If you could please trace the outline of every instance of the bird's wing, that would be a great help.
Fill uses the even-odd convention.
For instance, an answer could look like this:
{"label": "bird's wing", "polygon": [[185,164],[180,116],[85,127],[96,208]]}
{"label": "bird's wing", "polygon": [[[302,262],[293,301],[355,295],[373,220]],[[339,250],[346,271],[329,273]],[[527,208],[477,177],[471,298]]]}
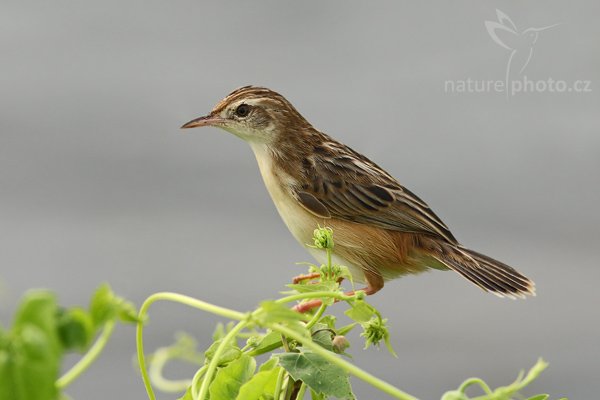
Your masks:
{"label": "bird's wing", "polygon": [[494,21],[485,21],[485,25],[489,35],[496,43],[507,50],[511,50],[515,49],[518,44],[519,34],[516,29],[513,28]]}
{"label": "bird's wing", "polygon": [[402,186],[392,177],[374,163],[346,146],[338,143],[328,143],[330,147],[336,146],[335,150],[326,154],[314,154],[304,166],[307,183],[295,189],[296,198],[307,210],[322,218],[336,218],[379,227],[390,230],[431,234],[443,238],[452,243],[457,242],[447,227],[423,200]]}

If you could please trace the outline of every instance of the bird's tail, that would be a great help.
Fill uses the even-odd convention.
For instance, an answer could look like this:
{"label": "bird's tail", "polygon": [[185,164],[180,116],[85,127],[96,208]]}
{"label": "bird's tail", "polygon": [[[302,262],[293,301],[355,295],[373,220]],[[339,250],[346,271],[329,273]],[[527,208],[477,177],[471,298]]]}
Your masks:
{"label": "bird's tail", "polygon": [[511,267],[503,263],[475,251],[467,249],[459,245],[449,244],[442,244],[435,253],[430,255],[450,269],[458,273],[470,281],[484,290],[502,297],[517,298],[523,298],[527,295],[535,295],[535,283]]}

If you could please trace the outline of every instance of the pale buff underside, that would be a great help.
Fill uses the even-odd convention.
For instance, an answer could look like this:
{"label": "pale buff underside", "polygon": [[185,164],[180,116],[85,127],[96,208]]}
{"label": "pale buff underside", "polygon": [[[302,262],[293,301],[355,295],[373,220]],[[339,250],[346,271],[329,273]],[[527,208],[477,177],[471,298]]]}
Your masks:
{"label": "pale buff underside", "polygon": [[419,255],[415,250],[414,243],[415,238],[413,234],[389,231],[379,228],[333,218],[327,219],[320,218],[309,212],[294,198],[288,188],[291,183],[281,170],[274,174],[271,155],[266,145],[262,144],[250,143],[255,155],[266,187],[282,219],[296,240],[302,245],[321,263],[325,262],[326,256],[324,251],[308,247],[307,244],[312,244],[313,231],[319,226],[327,226],[333,228],[335,245],[333,259],[335,263],[347,266],[350,270],[356,282],[366,282],[365,274],[374,274],[380,276],[385,280],[392,279],[401,275],[418,273],[428,269]]}

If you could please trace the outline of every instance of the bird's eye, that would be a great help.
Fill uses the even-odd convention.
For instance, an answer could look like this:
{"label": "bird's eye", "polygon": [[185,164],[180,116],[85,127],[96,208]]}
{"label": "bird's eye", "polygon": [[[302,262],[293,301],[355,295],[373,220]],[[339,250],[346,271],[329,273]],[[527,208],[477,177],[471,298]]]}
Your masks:
{"label": "bird's eye", "polygon": [[235,114],[240,117],[245,117],[249,114],[250,108],[250,106],[246,104],[242,104],[238,106],[235,111]]}

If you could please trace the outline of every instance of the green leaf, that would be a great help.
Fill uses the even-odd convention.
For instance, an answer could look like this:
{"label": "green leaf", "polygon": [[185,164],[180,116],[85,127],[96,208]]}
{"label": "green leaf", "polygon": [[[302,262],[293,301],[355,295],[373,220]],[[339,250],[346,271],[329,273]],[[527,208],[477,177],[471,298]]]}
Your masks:
{"label": "green leaf", "polygon": [[137,311],[134,305],[130,302],[119,296],[114,293],[108,284],[102,284],[96,291],[92,297],[90,304],[90,311],[94,325],[98,327],[108,321],[117,318],[123,322],[135,323],[138,322],[137,315]]}
{"label": "green leaf", "polygon": [[324,282],[316,283],[295,284],[291,284],[285,285],[299,293],[306,293],[326,291],[329,292],[337,292],[338,286],[337,282],[329,281]]}
{"label": "green leaf", "polygon": [[304,315],[288,308],[284,305],[271,301],[265,301],[260,304],[261,308],[261,312],[257,313],[256,316],[257,321],[262,325],[270,323],[285,323],[301,321],[307,321],[307,317]]}
{"label": "green leaf", "polygon": [[[242,354],[242,352],[237,345],[231,344],[226,345],[223,353],[221,354],[218,365],[223,366],[228,364],[233,361],[238,359]],[[222,340],[218,340],[211,345],[205,352],[204,356],[207,362],[211,361],[214,355]]]}
{"label": "green leaf", "polygon": [[10,399],[14,394],[16,392],[13,387],[15,383],[12,375],[13,375],[12,370],[13,356],[10,351],[8,339],[4,335],[3,331],[0,336],[0,399]]}
{"label": "green leaf", "polygon": [[326,400],[326,396],[322,394],[318,393],[311,389],[310,391],[311,393],[311,400]]}
{"label": "green leaf", "polygon": [[537,395],[529,398],[526,400],[546,400],[550,397],[549,396],[548,394],[539,394]]}
{"label": "green leaf", "polygon": [[22,300],[19,309],[16,314],[12,330],[17,336],[25,325],[33,325],[37,327],[48,336],[53,352],[58,353],[61,351],[60,341],[57,332],[57,318],[58,308],[55,295],[47,291],[33,291],[26,294]]}
{"label": "green leaf", "polygon": [[270,352],[282,346],[281,334],[274,331],[270,331],[262,337],[257,344],[255,348],[248,352],[249,355],[254,356]]}
{"label": "green leaf", "polygon": [[336,330],[335,326],[336,322],[336,317],[332,315],[325,315],[327,316],[323,316],[319,321],[319,323],[324,325],[333,330]]}
{"label": "green leaf", "polygon": [[345,335],[349,333],[353,328],[357,326],[357,323],[353,323],[349,324],[337,329],[336,331],[338,335]]}
{"label": "green leaf", "polygon": [[323,324],[318,323],[313,326],[312,331],[312,339],[315,343],[328,350],[333,351],[332,337],[333,333],[331,331],[327,326]]}
{"label": "green leaf", "polygon": [[264,371],[268,371],[274,369],[276,366],[277,368],[278,359],[276,358],[271,358],[265,362],[259,367],[259,371],[261,372]]}
{"label": "green leaf", "polygon": [[21,400],[55,400],[59,393],[55,386],[55,382],[58,377],[63,350],[57,331],[57,317],[58,309],[55,296],[51,293],[46,291],[34,291],[26,294],[23,299],[16,314],[11,333],[3,337],[0,352],[0,399]]}
{"label": "green leaf", "polygon": [[61,342],[64,348],[68,350],[75,349],[82,351],[85,350],[94,338],[94,325],[90,314],[81,308],[76,307],[67,310],[63,309],[59,312],[58,319],[58,331]]}
{"label": "green leaf", "polygon": [[0,384],[0,398],[14,400],[27,400],[31,399],[42,400],[55,400],[59,395],[54,381],[58,378],[61,354],[53,349],[53,338],[36,325],[23,323],[20,327],[18,336],[14,337],[7,350],[0,351]]}
{"label": "green leaf", "polygon": [[279,364],[286,369],[292,378],[296,380],[301,380],[305,383],[313,390],[326,396],[334,396],[341,399],[354,399],[349,380],[348,375],[344,369],[336,365],[331,363],[321,356],[305,348],[299,347],[300,353],[286,353],[273,355],[279,358]]}
{"label": "green leaf", "polygon": [[305,315],[292,310],[281,304],[271,301],[266,301],[261,303],[260,312],[256,313],[254,317],[258,324],[264,326],[273,323],[280,323],[285,325],[299,334],[303,336],[308,336],[308,332],[304,324],[299,321],[308,321],[308,316]]}
{"label": "green leaf", "polygon": [[114,307],[114,294],[108,284],[102,284],[95,292],[90,302],[90,311],[93,321],[96,326],[99,326],[103,324],[114,317],[116,311]]}
{"label": "green leaf", "polygon": [[[239,400],[258,400],[264,397],[271,395],[274,393],[278,376],[281,367],[277,367],[271,369],[263,370],[259,372],[243,385],[241,387],[238,395],[236,399]],[[274,361],[276,365],[277,360],[275,358],[268,361]]]}
{"label": "green leaf", "polygon": [[209,387],[210,399],[234,399],[237,397],[241,387],[245,383],[252,377],[256,368],[256,362],[254,358],[244,354],[237,359],[226,366],[218,370],[214,380]]}
{"label": "green leaf", "polygon": [[117,305],[118,309],[117,316],[121,322],[130,323],[134,324],[138,322],[138,311],[136,307],[132,302],[128,301],[121,297],[115,297],[119,300]]}
{"label": "green leaf", "polygon": [[351,303],[351,308],[344,313],[350,318],[355,321],[363,323],[369,321],[375,314],[375,309],[370,305],[364,301],[360,300],[357,300]]}

